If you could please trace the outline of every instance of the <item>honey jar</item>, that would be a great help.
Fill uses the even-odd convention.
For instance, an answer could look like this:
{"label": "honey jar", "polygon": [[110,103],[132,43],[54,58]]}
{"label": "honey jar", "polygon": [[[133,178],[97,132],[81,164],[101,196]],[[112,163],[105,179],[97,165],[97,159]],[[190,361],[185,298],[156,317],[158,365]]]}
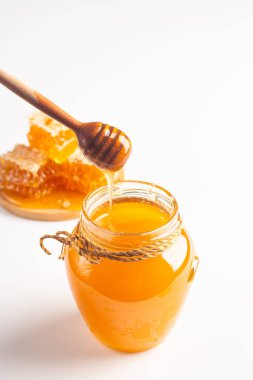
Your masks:
{"label": "honey jar", "polygon": [[161,342],[175,322],[195,274],[198,262],[190,236],[183,227],[176,200],[169,192],[160,187],[150,183],[135,181],[117,182],[113,189],[113,205],[109,215],[108,206],[109,196],[107,187],[103,187],[90,194],[84,201],[80,221],[71,235],[59,241],[65,242],[61,255],[65,260],[68,278],[76,304],[89,328],[99,341],[113,349],[125,352],[136,352],[149,349]]}

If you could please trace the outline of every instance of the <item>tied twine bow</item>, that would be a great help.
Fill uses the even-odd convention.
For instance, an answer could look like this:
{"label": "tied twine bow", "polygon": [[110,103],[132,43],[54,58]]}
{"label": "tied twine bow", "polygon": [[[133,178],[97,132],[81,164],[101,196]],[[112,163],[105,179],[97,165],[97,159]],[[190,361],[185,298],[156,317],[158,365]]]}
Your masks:
{"label": "tied twine bow", "polygon": [[[51,252],[44,246],[44,240],[49,239],[53,239],[65,245],[72,247],[77,251],[78,255],[82,256],[93,264],[99,264],[103,258],[124,262],[135,262],[155,257],[161,254],[170,248],[177,240],[182,230],[182,222],[180,219],[177,229],[167,237],[155,241],[145,246],[135,249],[127,251],[111,251],[97,245],[90,241],[87,237],[75,232],[71,234],[66,231],[59,231],[52,235],[45,235],[40,238],[40,245],[46,254],[51,255]],[[58,258],[64,260],[64,249]]]}

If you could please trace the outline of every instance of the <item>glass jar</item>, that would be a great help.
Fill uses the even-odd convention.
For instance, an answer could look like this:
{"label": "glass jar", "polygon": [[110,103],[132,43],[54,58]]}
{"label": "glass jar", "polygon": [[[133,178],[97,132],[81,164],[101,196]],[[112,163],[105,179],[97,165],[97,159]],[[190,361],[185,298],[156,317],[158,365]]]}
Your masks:
{"label": "glass jar", "polygon": [[[184,301],[198,264],[198,259],[195,254],[192,242],[187,232],[182,228],[169,249],[162,250],[154,257],[148,258],[135,262],[122,262],[105,258],[98,264],[91,263],[84,257],[78,254],[74,248],[67,245],[63,245],[63,250],[69,282],[77,305],[83,317],[93,334],[103,343],[113,349],[125,352],[136,352],[150,349],[161,341],[173,325]],[[74,232],[85,236],[96,245],[112,251],[128,251],[132,249],[139,249],[171,237],[180,226],[181,221],[176,200],[169,192],[158,186],[148,183],[136,181],[126,181],[115,184],[113,191],[113,202],[128,199],[155,203],[170,213],[170,221],[158,229],[143,233],[123,233],[101,228],[92,221],[91,214],[99,207],[108,201],[108,187],[101,188],[90,194],[84,201],[80,221]]]}

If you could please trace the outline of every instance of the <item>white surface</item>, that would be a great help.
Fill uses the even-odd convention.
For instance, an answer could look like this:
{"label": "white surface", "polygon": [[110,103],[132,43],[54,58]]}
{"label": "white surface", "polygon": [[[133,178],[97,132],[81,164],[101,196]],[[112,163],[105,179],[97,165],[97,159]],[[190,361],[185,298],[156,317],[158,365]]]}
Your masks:
{"label": "white surface", "polygon": [[[165,379],[252,379],[253,347],[253,306],[252,291],[253,283],[252,206],[253,42],[253,1],[56,1],[0,0],[0,59],[3,67],[53,99],[82,120],[101,120],[120,127],[133,138],[134,152],[127,166],[127,178],[151,181],[170,189],[179,201],[181,213],[194,239],[201,264],[187,302],[175,327],[163,344],[149,352],[133,355],[118,354],[103,347],[91,336],[76,310],[66,279],[64,265],[54,257],[48,257],[39,249],[38,240],[41,235],[61,229],[71,230],[76,222],[48,223],[35,222],[17,218],[0,209],[1,241],[0,289],[1,293],[0,336],[1,354],[0,377],[6,380],[27,379],[118,379],[160,380]],[[4,152],[19,141],[25,141],[27,117],[33,109],[1,86],[0,91],[0,151]]]}

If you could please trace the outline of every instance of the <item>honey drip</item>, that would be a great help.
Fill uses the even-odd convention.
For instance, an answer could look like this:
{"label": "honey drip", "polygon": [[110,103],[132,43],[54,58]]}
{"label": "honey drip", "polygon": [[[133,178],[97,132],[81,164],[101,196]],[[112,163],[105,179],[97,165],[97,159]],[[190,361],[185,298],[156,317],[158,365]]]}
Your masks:
{"label": "honey drip", "polygon": [[104,173],[106,178],[108,189],[109,200],[108,205],[108,227],[112,230],[113,230],[113,226],[111,217],[112,213],[113,197],[113,188],[115,177],[115,173],[107,170],[104,170]]}

